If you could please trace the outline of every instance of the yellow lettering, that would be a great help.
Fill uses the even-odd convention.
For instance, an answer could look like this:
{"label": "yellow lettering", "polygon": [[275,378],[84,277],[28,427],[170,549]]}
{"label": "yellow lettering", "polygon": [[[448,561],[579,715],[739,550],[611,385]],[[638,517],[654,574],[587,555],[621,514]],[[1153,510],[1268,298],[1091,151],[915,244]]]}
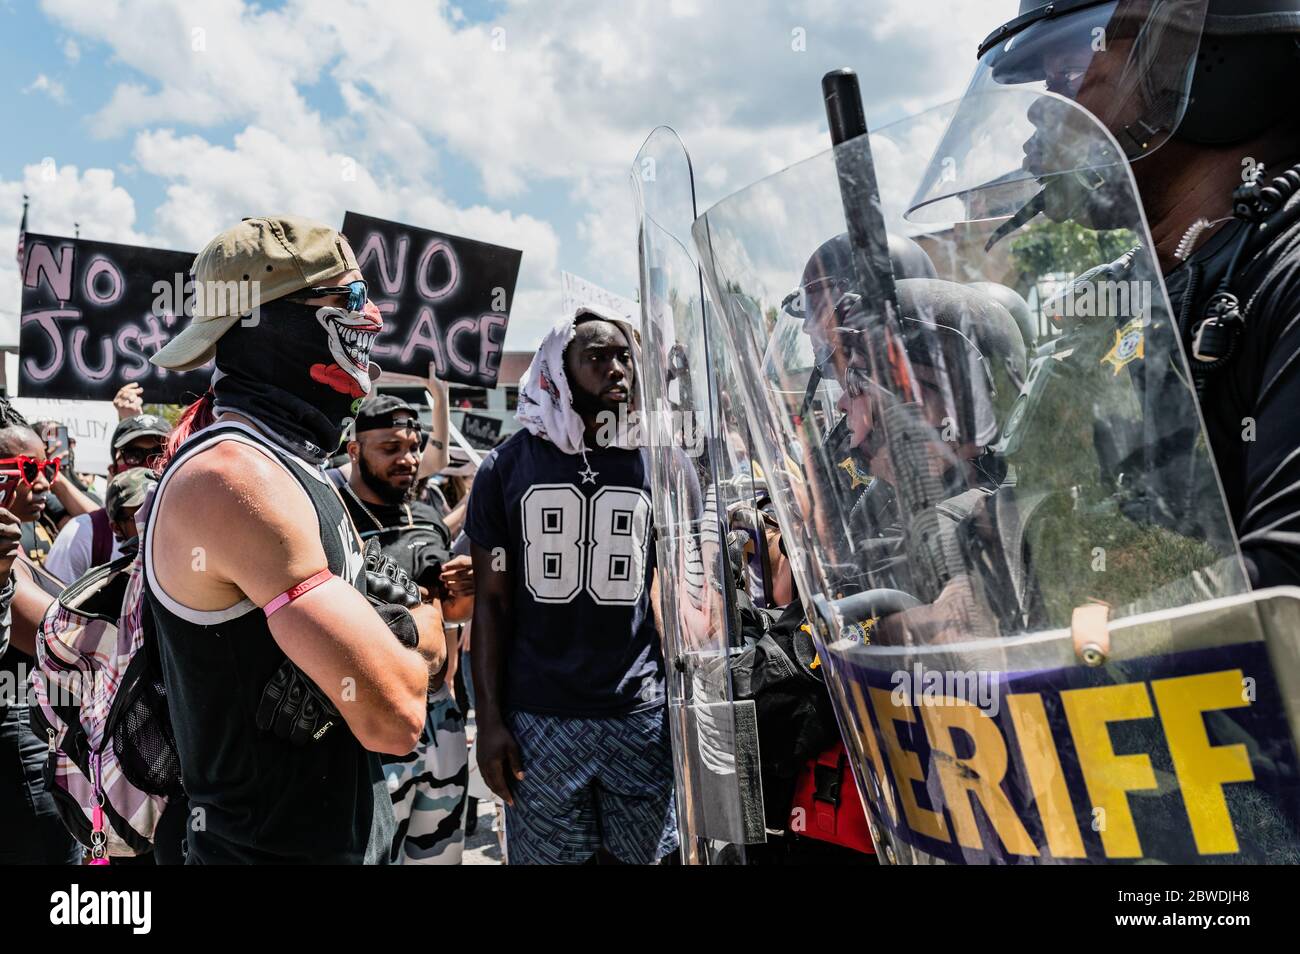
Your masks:
{"label": "yellow lettering", "polygon": [[1250,781],[1254,779],[1246,747],[1241,743],[1219,746],[1210,745],[1203,717],[1203,712],[1248,706],[1241,691],[1243,675],[1240,669],[1153,681],[1152,687],[1198,850],[1201,854],[1232,854],[1240,850],[1223,790],[1224,783]]}
{"label": "yellow lettering", "polygon": [[1157,788],[1149,757],[1145,754],[1117,755],[1113,749],[1108,727],[1110,722],[1149,718],[1154,715],[1145,682],[1063,691],[1061,696],[1092,805],[1104,809],[1105,824],[1100,831],[1103,848],[1109,858],[1141,857],[1142,851],[1127,799],[1127,791]]}
{"label": "yellow lettering", "polygon": [[1037,809],[1041,819],[1049,850],[1054,858],[1084,858],[1086,854],[1057,751],[1053,742],[1041,696],[1035,693],[1009,695],[1005,699],[1019,742]]}
{"label": "yellow lettering", "polygon": [[892,794],[882,757],[877,742],[869,710],[860,688],[856,683],[849,683],[860,728],[860,743],[870,760],[876,782],[880,790],[882,799],[893,823],[898,824],[898,810]]}
{"label": "yellow lettering", "polygon": [[[979,801],[1007,851],[1019,855],[1038,856],[1038,851],[1001,787],[1008,763],[1007,750],[999,728],[979,708],[962,699],[945,697],[938,705],[923,707],[921,716],[929,731],[935,769],[938,775],[959,845],[981,851],[983,847],[971,803],[971,795]],[[966,759],[957,756],[952,737],[953,730],[964,731],[974,742],[974,753]]]}
{"label": "yellow lettering", "polygon": [[895,721],[913,723],[915,719],[909,706],[896,706],[889,691],[869,687],[869,695],[885,742],[885,746],[908,825],[916,832],[944,842],[950,841],[946,823],[942,813],[922,808],[917,802],[913,782],[924,782],[924,775],[917,753],[902,748],[894,726]]}

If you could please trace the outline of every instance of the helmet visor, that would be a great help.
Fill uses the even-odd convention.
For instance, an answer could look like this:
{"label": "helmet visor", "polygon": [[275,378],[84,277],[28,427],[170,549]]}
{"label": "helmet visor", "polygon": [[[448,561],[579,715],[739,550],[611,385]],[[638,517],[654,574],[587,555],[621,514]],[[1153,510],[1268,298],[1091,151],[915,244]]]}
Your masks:
{"label": "helmet visor", "polygon": [[1193,70],[1200,43],[1208,0],[1113,0],[1109,2],[1055,3],[1050,15],[1034,14],[1014,20],[985,40],[969,93],[979,94],[994,86],[1020,86],[1036,92],[1049,92],[1074,101],[1097,117],[1114,135],[1130,160],[1145,156],[1167,141],[1180,123],[1188,106]]}

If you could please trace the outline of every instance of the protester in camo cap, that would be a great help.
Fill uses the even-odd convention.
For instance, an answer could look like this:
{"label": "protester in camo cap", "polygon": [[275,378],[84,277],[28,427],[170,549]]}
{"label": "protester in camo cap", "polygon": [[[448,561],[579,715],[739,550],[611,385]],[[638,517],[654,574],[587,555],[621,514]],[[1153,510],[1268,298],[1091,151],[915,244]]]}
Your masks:
{"label": "protester in camo cap", "polygon": [[[45,569],[64,582],[71,583],[92,567],[102,565],[123,555],[121,541],[136,536],[132,528],[125,538],[119,535],[107,507],[73,517],[65,523],[52,543],[44,564]],[[135,468],[148,468],[157,462],[172,428],[164,418],[150,414],[139,414],[121,420],[115,428],[110,441],[112,461],[109,467],[110,477]]]}
{"label": "protester in camo cap", "polygon": [[132,552],[138,548],[138,533],[135,521],[136,512],[145,501],[150,491],[157,483],[157,475],[145,467],[136,467],[118,473],[110,480],[106,493],[106,511],[112,527],[112,532],[123,553]]}

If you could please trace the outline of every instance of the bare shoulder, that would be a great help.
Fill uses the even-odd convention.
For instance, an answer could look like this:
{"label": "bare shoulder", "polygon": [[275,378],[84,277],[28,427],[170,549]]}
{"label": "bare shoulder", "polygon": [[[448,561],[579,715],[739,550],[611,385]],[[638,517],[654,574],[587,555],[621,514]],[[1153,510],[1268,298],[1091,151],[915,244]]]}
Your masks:
{"label": "bare shoulder", "polygon": [[[314,506],[292,475],[276,459],[240,441],[224,441],[181,463],[168,477],[153,523],[152,560],[161,583],[170,595],[196,610],[229,607],[241,593],[260,604],[327,565]],[[193,554],[201,551],[204,560],[194,563]]]}
{"label": "bare shoulder", "polygon": [[266,521],[297,523],[314,510],[297,484],[280,463],[258,449],[240,441],[224,441],[181,463],[169,478],[164,496],[160,502],[163,511],[180,511],[199,521],[209,518],[221,520],[228,526]]}

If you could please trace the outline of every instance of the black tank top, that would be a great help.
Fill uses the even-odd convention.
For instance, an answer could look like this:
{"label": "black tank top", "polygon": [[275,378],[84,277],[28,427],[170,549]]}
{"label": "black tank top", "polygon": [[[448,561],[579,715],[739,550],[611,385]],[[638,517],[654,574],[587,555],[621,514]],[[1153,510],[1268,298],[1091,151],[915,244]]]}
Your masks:
{"label": "black tank top", "polygon": [[[191,863],[384,863],[395,826],[379,756],[364,749],[343,723],[319,740],[297,747],[255,727],[255,713],[264,687],[286,657],[272,637],[263,611],[246,598],[224,611],[198,611],[182,606],[162,591],[154,575],[151,550],[146,544],[146,594],[155,619],[160,657],[190,811],[187,860]],[[252,446],[278,462],[299,483],[317,512],[321,542],[331,571],[364,590],[363,560],[356,533],[335,489],[319,470],[276,447],[250,427],[226,422],[201,431],[188,441],[163,472],[156,498],[160,505],[171,475],[186,461],[221,442],[233,440]],[[150,523],[162,507],[154,504]]]}

